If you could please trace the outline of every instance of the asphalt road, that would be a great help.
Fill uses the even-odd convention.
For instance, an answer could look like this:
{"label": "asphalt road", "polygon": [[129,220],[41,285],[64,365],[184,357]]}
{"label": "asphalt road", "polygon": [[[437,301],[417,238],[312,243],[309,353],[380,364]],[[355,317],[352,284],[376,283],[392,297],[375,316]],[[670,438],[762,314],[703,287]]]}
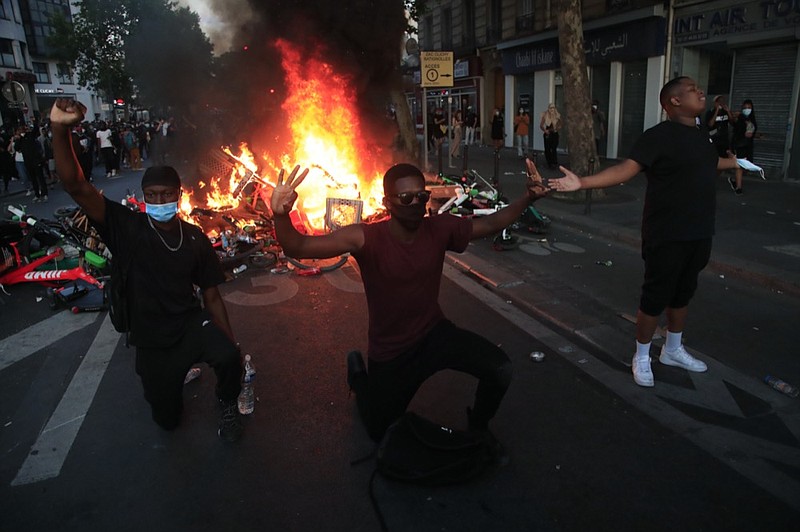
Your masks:
{"label": "asphalt road", "polygon": [[[511,463],[466,485],[444,488],[420,488],[376,478],[373,495],[391,530],[719,530],[790,529],[800,513],[800,410],[797,402],[758,382],[764,372],[800,377],[790,339],[799,303],[778,293],[704,273],[686,343],[709,363],[709,372],[698,376],[654,363],[657,385],[652,391],[635,386],[626,363],[633,327],[622,315],[635,312],[641,263],[631,246],[554,226],[543,243],[533,236],[517,251],[495,252],[488,241],[476,241],[466,253],[449,259],[441,299],[445,312],[458,324],[480,332],[504,348],[514,362],[515,378],[492,428],[510,454]],[[257,406],[240,444],[224,445],[217,437],[213,373],[206,369],[200,379],[187,385],[185,421],[175,433],[164,433],[152,422],[133,368],[133,350],[124,348],[103,314],[53,313],[39,298],[44,290],[34,285],[13,286],[0,299],[0,420],[0,530],[378,530],[368,490],[373,464],[349,465],[372,450],[345,384],[345,352],[366,346],[366,309],[356,269],[348,267],[316,278],[250,270],[222,287],[238,338],[257,363]],[[446,425],[460,427],[475,384],[470,378],[446,371],[426,383],[411,408]],[[123,191],[134,176],[103,184],[109,195]],[[528,359],[531,350],[545,351],[545,361],[537,364]],[[63,203],[55,193],[44,210]],[[612,266],[597,266],[596,260],[612,260]]]}

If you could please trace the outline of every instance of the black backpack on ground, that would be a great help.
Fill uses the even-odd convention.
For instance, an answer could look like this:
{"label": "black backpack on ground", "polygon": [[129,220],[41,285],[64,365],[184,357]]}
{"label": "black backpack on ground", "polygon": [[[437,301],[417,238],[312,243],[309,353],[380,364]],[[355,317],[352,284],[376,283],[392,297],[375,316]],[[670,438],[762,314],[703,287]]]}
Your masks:
{"label": "black backpack on ground", "polygon": [[447,428],[422,417],[412,412],[407,412],[388,428],[377,450],[377,471],[390,479],[425,485],[445,485],[463,482],[482,473],[491,459],[490,447],[485,437],[475,433]]}
{"label": "black backpack on ground", "polygon": [[[441,486],[461,483],[480,475],[494,459],[492,453],[493,445],[487,435],[447,428],[411,412],[407,412],[388,428],[375,453],[377,465],[370,480],[369,487],[371,501],[383,531],[388,529],[374,493],[374,480],[377,472],[389,479],[415,484],[430,486]],[[371,458],[372,454],[365,458],[351,462],[355,465]]]}

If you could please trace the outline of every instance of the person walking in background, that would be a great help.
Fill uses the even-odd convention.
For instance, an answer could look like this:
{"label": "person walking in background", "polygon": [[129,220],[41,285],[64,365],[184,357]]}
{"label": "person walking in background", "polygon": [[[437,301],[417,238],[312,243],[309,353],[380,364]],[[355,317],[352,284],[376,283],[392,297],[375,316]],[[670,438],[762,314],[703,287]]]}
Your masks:
{"label": "person walking in background", "polygon": [[22,152],[25,170],[32,186],[35,194],[34,202],[44,202],[48,201],[48,190],[42,167],[44,160],[44,155],[42,145],[39,140],[39,127],[27,128],[16,143],[16,149]]}
{"label": "person walking in background", "polygon": [[0,140],[0,177],[2,177],[3,183],[3,193],[4,195],[8,194],[8,188],[11,180],[16,177],[16,171],[13,156],[8,151],[5,142],[4,138]]}
{"label": "person walking in background", "polygon": [[705,94],[690,77],[678,77],[667,83],[661,90],[660,101],[669,119],[645,131],[634,144],[629,158],[594,175],[580,178],[562,166],[565,177],[548,181],[551,187],[562,192],[619,185],[644,170],[647,180],[642,226],[642,254],[645,264],[645,271],[636,323],[636,350],[632,360],[632,371],[635,384],[646,387],[654,386],[650,355],[650,346],[661,315],[666,310],[667,322],[667,336],[659,357],[661,363],[695,372],[705,372],[708,365],[688,354],[682,343],[682,335],[688,314],[688,305],[697,288],[698,277],[710,258],[715,223],[716,189],[715,179],[720,170],[735,169],[737,165],[735,157],[719,157],[705,130],[696,126],[696,119],[705,109]]}
{"label": "person walking in background", "polygon": [[514,117],[514,130],[518,156],[521,158],[527,154],[528,148],[528,141],[530,118],[524,108],[519,108],[518,114]]}
{"label": "person walking in background", "polygon": [[109,178],[116,175],[116,167],[115,160],[116,156],[113,141],[113,131],[109,128],[105,122],[101,122],[98,130],[96,133],[96,137],[106,172],[106,177]]}
{"label": "person walking in background", "polygon": [[[740,112],[733,117],[732,151],[739,158],[747,159],[748,161],[753,162],[753,156],[754,140],[757,130],[757,123],[753,107],[753,102],[749,99],[745,99],[742,104]],[[735,177],[728,177],[729,183],[736,195],[741,195],[743,191],[742,185],[743,169],[737,166],[735,170]]]}
{"label": "person walking in background", "polygon": [[129,166],[131,170],[137,170],[141,169],[141,160],[138,140],[134,132],[131,128],[126,126],[123,131],[122,139],[126,152],[127,150]]}
{"label": "person walking in background", "polygon": [[474,110],[472,106],[468,106],[464,122],[465,130],[465,146],[472,146],[475,142],[475,133],[477,125],[477,114]]}
{"label": "person walking in background", "polygon": [[705,122],[710,137],[717,151],[719,157],[727,157],[727,152],[730,147],[729,131],[730,111],[727,105],[725,96],[719,95],[714,98],[712,108],[706,113]]}
{"label": "person walking in background", "polygon": [[557,149],[559,141],[559,136],[558,132],[562,126],[562,122],[561,117],[554,103],[550,103],[545,111],[541,114],[540,125],[543,135],[546,161],[550,168],[554,168],[558,166],[558,162]]}
{"label": "person walking in background", "polygon": [[450,153],[451,157],[458,158],[460,157],[460,152],[462,137],[462,127],[463,123],[461,111],[457,109],[452,116],[451,121],[451,126],[452,132],[451,136]]}
{"label": "person walking in background", "polygon": [[491,124],[491,138],[496,153],[500,151],[504,144],[505,133],[504,132],[504,121],[503,116],[499,108],[494,108]]}
{"label": "person walking in background", "polygon": [[442,108],[436,107],[432,116],[432,134],[431,132],[433,154],[436,155],[439,151],[444,141],[447,129],[446,118]]}
{"label": "person walking in background", "polygon": [[603,112],[599,108],[599,100],[593,99],[591,107],[591,113],[593,132],[595,141],[596,151],[599,157],[601,155],[600,146],[601,141],[606,135],[605,124],[606,118]]}
{"label": "person walking in background", "polygon": [[26,196],[30,196],[32,193],[32,185],[25,164],[24,156],[21,147],[22,138],[27,128],[24,125],[17,128],[8,145],[7,151],[12,155],[14,161],[17,177],[22,180],[24,188],[26,189]]}

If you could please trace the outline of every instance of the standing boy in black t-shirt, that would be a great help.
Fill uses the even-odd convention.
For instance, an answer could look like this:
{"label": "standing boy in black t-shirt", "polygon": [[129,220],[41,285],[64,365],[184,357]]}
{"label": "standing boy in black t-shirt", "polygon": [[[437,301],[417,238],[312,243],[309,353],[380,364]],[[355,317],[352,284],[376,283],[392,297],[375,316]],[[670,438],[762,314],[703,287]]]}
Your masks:
{"label": "standing boy in black t-shirt", "polygon": [[[97,228],[115,259],[125,266],[127,277],[125,290],[130,316],[130,341],[136,348],[136,372],[140,377],[155,423],[167,430],[173,430],[181,422],[184,377],[195,362],[204,362],[213,368],[217,377],[216,392],[222,408],[218,433],[224,441],[237,441],[243,431],[237,405],[242,373],[241,359],[229,322],[227,312],[218,287],[225,279],[218,260],[207,238],[198,228],[179,219],[177,214],[181,191],[180,177],[172,167],[156,166],[148,168],[141,180],[147,214],[135,212],[104,197],[85,177],[76,159],[69,130],[83,119],[86,108],[77,101],[58,98],[50,113],[56,166],[64,187]],[[195,296],[195,286],[199,287],[203,306]]]}
{"label": "standing boy in black t-shirt", "polygon": [[715,216],[715,179],[718,170],[734,169],[737,165],[735,157],[720,158],[705,130],[696,126],[696,118],[705,110],[705,94],[690,77],[678,77],[667,83],[661,90],[660,102],[670,119],[645,131],[634,145],[629,158],[592,176],[581,178],[560,166],[566,177],[550,180],[550,186],[559,192],[618,185],[645,170],[647,183],[642,226],[642,255],[645,262],[645,272],[636,324],[636,350],[632,366],[634,381],[641,386],[652,387],[654,383],[649,354],[651,341],[656,329],[660,315],[666,310],[668,330],[666,342],[661,351],[659,360],[664,364],[698,372],[706,371],[706,364],[690,355],[682,346],[682,336],[687,316],[688,304],[696,289],[698,276],[707,263],[710,255]]}
{"label": "standing boy in black t-shirt", "polygon": [[712,108],[705,114],[705,123],[708,129],[709,135],[718,153],[719,157],[727,157],[727,152],[730,148],[730,138],[729,131],[730,111],[727,105],[725,96],[719,95],[714,98]]}

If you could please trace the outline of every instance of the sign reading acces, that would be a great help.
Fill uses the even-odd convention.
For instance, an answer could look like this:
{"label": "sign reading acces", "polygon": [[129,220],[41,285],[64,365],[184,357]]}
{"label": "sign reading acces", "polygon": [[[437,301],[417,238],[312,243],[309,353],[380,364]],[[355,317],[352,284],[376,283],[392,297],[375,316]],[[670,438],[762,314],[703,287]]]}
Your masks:
{"label": "sign reading acces", "polygon": [[453,51],[420,51],[421,75],[421,87],[453,87]]}

